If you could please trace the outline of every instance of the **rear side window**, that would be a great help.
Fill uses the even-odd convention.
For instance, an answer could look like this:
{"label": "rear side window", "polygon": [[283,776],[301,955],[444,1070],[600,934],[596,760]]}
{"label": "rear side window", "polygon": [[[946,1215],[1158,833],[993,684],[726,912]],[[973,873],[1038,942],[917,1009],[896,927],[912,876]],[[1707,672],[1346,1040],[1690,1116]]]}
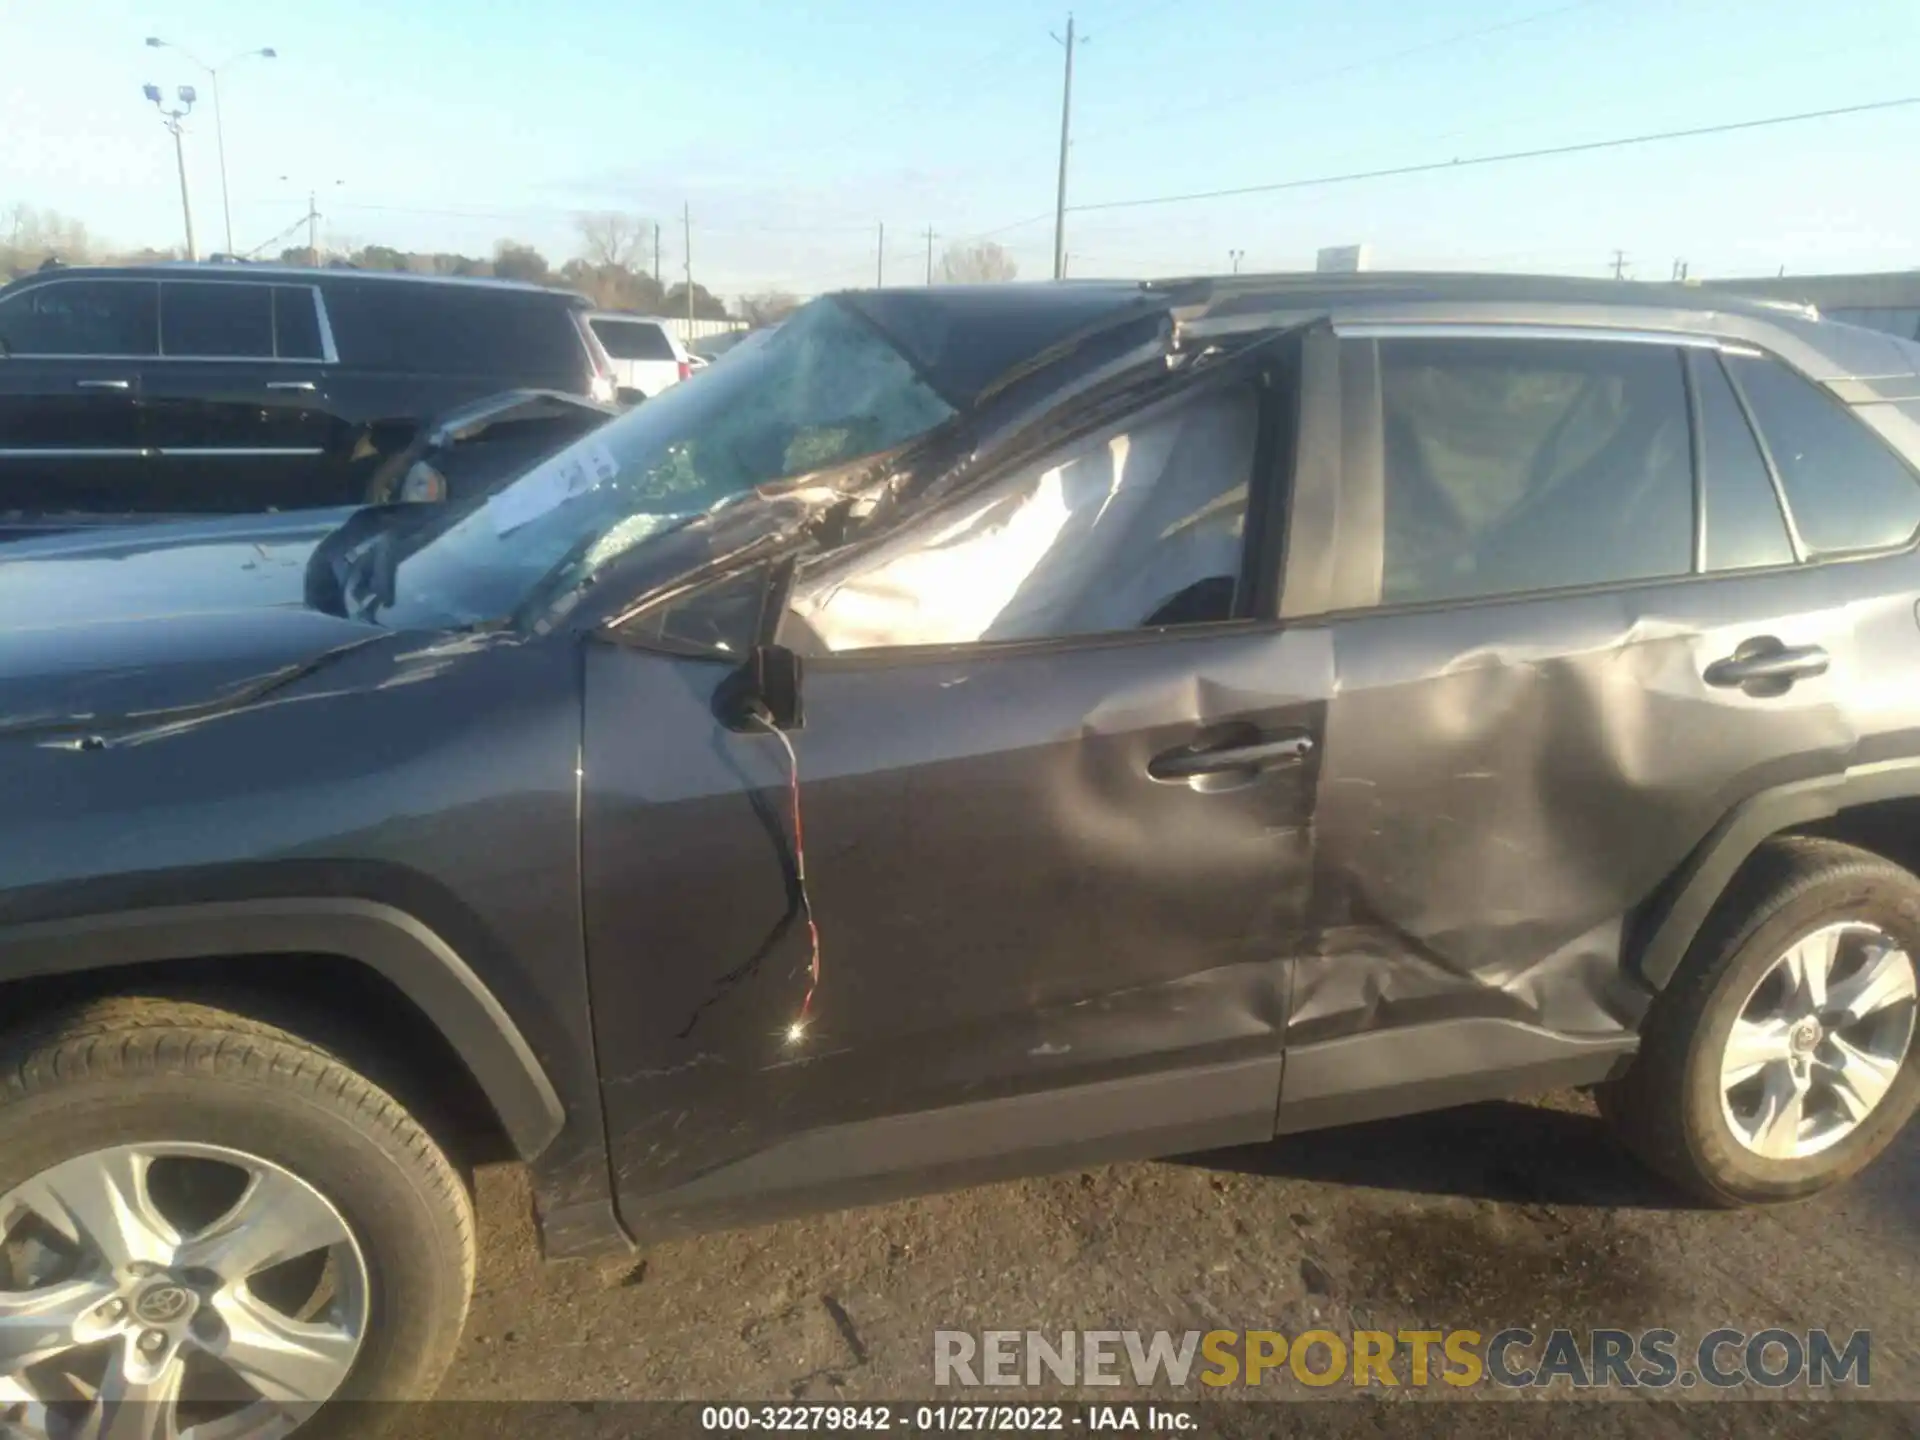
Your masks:
{"label": "rear side window", "polygon": [[1786,522],[1762,453],[1717,356],[1696,352],[1690,359],[1699,407],[1704,502],[1704,568],[1709,571],[1735,570],[1792,563],[1795,557]]}
{"label": "rear side window", "polygon": [[1579,340],[1412,338],[1379,341],[1384,441],[1383,603],[1403,603],[1481,597],[1687,574],[1692,568],[1693,508],[1691,442],[1681,354],[1664,346]]}
{"label": "rear side window", "polygon": [[300,286],[276,286],[273,290],[274,327],[276,354],[280,359],[319,360],[323,358],[323,349],[313,290]]}
{"label": "rear side window", "polygon": [[1810,555],[1887,548],[1905,545],[1920,526],[1920,482],[1892,451],[1840,402],[1774,359],[1756,356],[1728,355],[1728,367],[1746,397],[1777,472],[1796,525]]}
{"label": "rear side window", "polygon": [[202,358],[272,358],[274,351],[271,287],[252,284],[168,281],[161,285],[161,350],[167,357]]}
{"label": "rear side window", "polygon": [[677,358],[670,340],[661,327],[650,323],[596,319],[589,323],[611,358],[618,360],[656,361],[675,362]]}
{"label": "rear side window", "polygon": [[58,356],[151,357],[158,352],[158,286],[152,281],[110,280],[68,280],[31,287],[0,301],[0,342],[15,356]]}
{"label": "rear side window", "polygon": [[590,358],[565,296],[469,284],[392,281],[339,282],[326,288],[327,311],[342,362],[364,368],[492,377],[583,386]]}

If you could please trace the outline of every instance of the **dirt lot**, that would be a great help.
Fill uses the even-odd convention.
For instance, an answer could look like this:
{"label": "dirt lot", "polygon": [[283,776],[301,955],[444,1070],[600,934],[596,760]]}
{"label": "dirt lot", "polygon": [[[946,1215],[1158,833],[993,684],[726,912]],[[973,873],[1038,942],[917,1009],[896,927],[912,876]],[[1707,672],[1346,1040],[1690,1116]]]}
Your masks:
{"label": "dirt lot", "polygon": [[[483,1253],[468,1336],[444,1397],[518,1400],[931,1398],[935,1329],[1272,1329],[1577,1327],[1674,1328],[1689,1342],[1715,1327],[1872,1330],[1872,1394],[1917,1400],[1915,1243],[1920,1227],[1920,1129],[1850,1187],[1799,1207],[1733,1214],[1686,1209],[1612,1147],[1584,1097],[1564,1096],[1539,1104],[1499,1104],[1358,1127],[1184,1161],[1116,1166],[663,1246],[630,1263],[542,1263],[535,1254],[522,1178],[508,1167],[481,1175]],[[1305,1389],[1281,1377],[1271,1398],[1303,1399]],[[1182,1398],[1213,1398],[1195,1385]]]}

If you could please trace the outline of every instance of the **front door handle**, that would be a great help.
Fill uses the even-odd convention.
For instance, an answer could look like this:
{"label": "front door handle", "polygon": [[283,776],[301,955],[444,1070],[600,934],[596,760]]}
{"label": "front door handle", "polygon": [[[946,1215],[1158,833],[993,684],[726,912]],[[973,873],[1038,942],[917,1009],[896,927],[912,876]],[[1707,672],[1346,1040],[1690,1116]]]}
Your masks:
{"label": "front door handle", "polygon": [[126,391],[130,389],[131,382],[125,379],[82,379],[75,382],[78,389],[91,390]]}
{"label": "front door handle", "polygon": [[1153,779],[1171,781],[1229,772],[1249,772],[1302,762],[1313,750],[1312,737],[1295,735],[1251,743],[1198,751],[1184,747],[1162,753],[1148,764],[1148,773]]}
{"label": "front door handle", "polygon": [[1738,687],[1750,695],[1771,696],[1785,693],[1796,680],[1824,675],[1830,666],[1828,651],[1817,645],[1787,647],[1775,637],[1763,636],[1743,642],[1732,655],[1713,662],[1705,669],[1703,677],[1708,685],[1724,688]]}
{"label": "front door handle", "polygon": [[314,392],[316,387],[313,381],[268,381],[264,388],[270,391],[281,391]]}

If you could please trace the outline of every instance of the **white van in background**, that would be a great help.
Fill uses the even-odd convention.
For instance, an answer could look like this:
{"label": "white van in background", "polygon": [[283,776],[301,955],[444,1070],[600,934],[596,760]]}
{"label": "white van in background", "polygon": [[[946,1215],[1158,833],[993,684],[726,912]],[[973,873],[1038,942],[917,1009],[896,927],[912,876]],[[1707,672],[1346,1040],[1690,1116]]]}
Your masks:
{"label": "white van in background", "polygon": [[690,356],[666,324],[657,318],[600,310],[587,315],[589,325],[610,358],[620,400],[627,403],[651,397],[687,378],[691,372]]}

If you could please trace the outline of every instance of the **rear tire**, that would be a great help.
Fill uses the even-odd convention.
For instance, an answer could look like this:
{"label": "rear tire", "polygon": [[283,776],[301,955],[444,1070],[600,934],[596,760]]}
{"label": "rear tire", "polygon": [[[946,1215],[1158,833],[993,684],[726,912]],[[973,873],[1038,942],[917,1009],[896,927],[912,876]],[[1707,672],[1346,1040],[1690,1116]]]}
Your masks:
{"label": "rear tire", "polygon": [[[0,1039],[0,1317],[13,1293],[54,1283],[83,1287],[85,1313],[68,1342],[63,1311],[49,1342],[60,1355],[105,1355],[88,1363],[137,1368],[145,1344],[163,1358],[178,1354],[187,1398],[219,1392],[238,1404],[232,1377],[246,1335],[280,1336],[282,1320],[305,1321],[326,1363],[286,1372],[290,1393],[304,1398],[299,1435],[366,1434],[382,1415],[340,1402],[428,1398],[454,1355],[469,1303],[475,1260],[473,1216],[464,1183],[439,1146],[396,1100],[334,1054],[283,1029],[201,1003],[120,997],[75,1006]],[[23,1366],[0,1326],[0,1412],[47,1397],[64,1358]],[[95,1223],[85,1202],[93,1171],[139,1177],[99,1193],[135,1195],[136,1222]],[[300,1283],[309,1266],[314,1290],[306,1301],[261,1300]],[[202,1210],[223,1220],[187,1219],[195,1183]],[[164,1317],[177,1304],[198,1306],[169,1330]],[[282,1250],[304,1257],[248,1269]],[[198,1298],[177,1302],[170,1288],[175,1282]],[[214,1170],[237,1170],[230,1193]],[[263,1302],[276,1312],[250,1330]]]}
{"label": "rear tire", "polygon": [[[1856,1173],[1884,1151],[1920,1103],[1920,1047],[1913,1044],[1915,957],[1920,955],[1920,878],[1877,855],[1832,841],[1790,836],[1763,844],[1726,892],[1648,1015],[1638,1055],[1626,1075],[1597,1089],[1600,1111],[1633,1154],[1701,1200],[1725,1207],[1808,1197]],[[1879,1007],[1851,1021],[1842,1005]],[[1810,971],[1823,975],[1813,997]]]}

